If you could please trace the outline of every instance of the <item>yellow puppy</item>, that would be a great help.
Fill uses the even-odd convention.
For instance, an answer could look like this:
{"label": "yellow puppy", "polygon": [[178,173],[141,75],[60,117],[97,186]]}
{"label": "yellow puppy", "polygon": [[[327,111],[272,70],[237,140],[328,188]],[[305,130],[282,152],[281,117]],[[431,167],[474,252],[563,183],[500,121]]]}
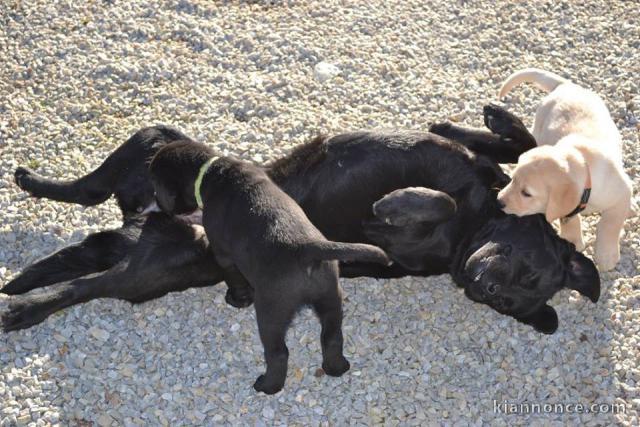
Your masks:
{"label": "yellow puppy", "polygon": [[505,212],[520,216],[544,212],[549,223],[561,218],[561,236],[575,244],[578,250],[584,249],[579,212],[589,213],[600,212],[601,218],[598,224],[595,248],[595,259],[601,270],[609,270],[615,267],[620,258],[619,241],[624,222],[630,212],[632,189],[631,181],[623,169],[621,136],[602,99],[593,92],[576,85],[553,73],[537,69],[525,69],[512,74],[504,83],[499,93],[500,99],[515,86],[524,82],[530,82],[550,93],[546,96],[537,110],[532,134],[539,146],[522,154],[514,171],[512,182],[499,193],[498,198]]}

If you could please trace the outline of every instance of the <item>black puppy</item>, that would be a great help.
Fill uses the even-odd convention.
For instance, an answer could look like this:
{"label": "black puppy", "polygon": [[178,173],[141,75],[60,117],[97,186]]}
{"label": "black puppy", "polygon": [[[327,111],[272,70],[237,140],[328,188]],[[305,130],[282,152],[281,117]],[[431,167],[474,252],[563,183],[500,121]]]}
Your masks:
{"label": "black puppy", "polygon": [[169,127],[159,125],[142,129],[134,134],[115,151],[95,170],[83,177],[72,181],[54,181],[41,177],[28,168],[18,167],[14,174],[15,180],[19,187],[30,193],[33,197],[45,197],[49,199],[88,206],[97,205],[107,200],[110,196],[114,195],[124,217],[143,213],[154,200],[152,186],[148,176],[148,163],[153,155],[163,146],[173,141],[188,139],[186,135]]}
{"label": "black puppy", "polygon": [[[485,109],[485,120],[495,133],[454,127],[449,137],[491,157],[477,155],[460,145],[432,134],[398,132],[388,133],[358,132],[317,139],[295,149],[292,153],[264,168],[271,179],[300,205],[313,224],[330,240],[369,243],[379,246],[396,262],[389,267],[364,263],[343,264],[340,270],[341,276],[399,277],[407,275],[421,276],[449,273],[469,297],[528,324],[545,333],[553,333],[557,327],[557,315],[545,302],[561,288],[577,289],[595,302],[599,294],[600,280],[593,263],[560,238],[548,224],[536,216],[517,219],[503,214],[497,206],[496,194],[509,180],[492,159],[510,161],[530,147],[532,139],[519,120],[498,107],[490,106]],[[56,310],[49,302],[64,300],[66,305],[104,296],[142,301],[191,286],[213,285],[223,277],[204,270],[201,276],[213,278],[203,283],[195,269],[216,267],[194,239],[195,226],[185,227],[180,219],[151,212],[146,219],[135,212],[145,210],[154,197],[147,166],[150,155],[164,145],[180,139],[181,133],[162,127],[140,130],[113,153],[100,168],[105,170],[70,183],[47,180],[23,169],[16,171],[17,182],[25,190],[39,196],[74,202],[77,194],[115,194],[126,218],[132,216],[139,220],[126,222],[123,228],[106,232],[114,238],[102,239],[95,233],[78,245],[64,250],[32,265],[2,288],[0,292],[15,295],[2,319],[4,329],[28,328]],[[111,274],[123,265],[128,265],[118,284],[107,281],[81,295],[67,291],[68,281],[83,276],[99,282],[101,274]],[[26,292],[44,285],[49,289],[46,299]],[[169,258],[181,262],[173,268],[164,261]],[[415,197],[426,190],[425,204]],[[408,193],[403,190],[412,186],[423,190]],[[452,129],[451,125],[440,125],[435,130]],[[137,204],[122,203],[122,200],[138,200]],[[162,277],[162,281],[147,280],[146,277]],[[90,197],[78,203],[94,203]],[[73,195],[65,188],[74,185]],[[123,238],[132,245],[120,245]]]}
{"label": "black puppy", "polygon": [[[2,293],[17,296],[10,300],[9,308],[0,318],[2,328],[7,331],[30,327],[42,321],[55,312],[69,306],[98,298],[118,298],[134,303],[139,303],[191,287],[210,286],[223,280],[221,269],[211,260],[208,242],[201,226],[191,224],[188,218],[171,216],[148,209],[155,203],[154,191],[148,173],[148,165],[153,155],[163,146],[173,141],[187,139],[185,135],[174,129],[164,126],[143,128],[126,141],[95,170],[83,177],[72,181],[53,181],[39,176],[27,168],[19,167],[15,172],[16,183],[33,196],[89,206],[101,203],[114,194],[123,215],[123,225],[116,229],[102,231],[90,235],[81,242],[66,247],[34,263],[0,289]],[[46,286],[46,293],[35,294],[28,291]]]}
{"label": "black puppy", "polygon": [[382,250],[372,245],[330,242],[315,228],[295,201],[274,184],[263,169],[235,159],[214,157],[213,151],[205,145],[186,141],[172,143],[159,150],[149,165],[159,207],[169,214],[184,214],[201,207],[204,227],[217,261],[221,267],[232,297],[248,301],[253,292],[260,337],[264,347],[267,371],[256,380],[253,388],[268,394],[276,393],[283,388],[287,372],[288,350],[285,343],[286,330],[294,315],[301,306],[310,304],[318,315],[322,326],[321,339],[324,371],[331,376],[340,376],[349,369],[349,363],[343,355],[342,308],[338,279],[338,260],[372,262],[388,265],[390,261]]}

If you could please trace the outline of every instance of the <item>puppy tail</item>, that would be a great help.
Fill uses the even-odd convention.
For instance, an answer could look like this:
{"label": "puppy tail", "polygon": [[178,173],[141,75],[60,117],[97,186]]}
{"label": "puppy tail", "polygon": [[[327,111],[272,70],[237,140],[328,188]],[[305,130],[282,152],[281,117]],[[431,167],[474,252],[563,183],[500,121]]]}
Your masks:
{"label": "puppy tail", "polygon": [[375,263],[385,265],[390,265],[391,261],[383,250],[373,245],[327,241],[316,241],[306,245],[304,249],[304,253],[307,258],[313,260],[338,260],[348,262],[357,262],[355,261]]}
{"label": "puppy tail", "polygon": [[552,92],[558,85],[569,82],[566,79],[552,72],[534,68],[529,68],[527,69],[519,70],[510,75],[503,84],[499,92],[499,99],[503,98],[508,93],[516,86],[522,83],[532,83],[541,89],[547,92]]}

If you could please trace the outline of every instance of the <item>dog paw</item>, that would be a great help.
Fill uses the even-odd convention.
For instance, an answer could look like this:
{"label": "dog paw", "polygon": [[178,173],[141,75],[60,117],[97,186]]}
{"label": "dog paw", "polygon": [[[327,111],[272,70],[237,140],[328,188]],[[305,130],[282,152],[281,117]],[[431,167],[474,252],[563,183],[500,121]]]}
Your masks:
{"label": "dog paw", "polygon": [[526,133],[526,128],[522,122],[515,116],[496,104],[487,104],[483,109],[484,120],[485,126],[495,134],[499,135],[508,139],[514,139],[517,135],[518,132],[525,131]]}
{"label": "dog paw", "polygon": [[264,373],[258,377],[253,386],[256,391],[264,393],[270,395],[274,394],[280,391],[284,386],[284,381],[269,381]]}
{"label": "dog paw", "polygon": [[46,316],[34,309],[33,305],[26,303],[10,302],[5,312],[0,315],[0,327],[6,332],[28,328],[41,322]]}
{"label": "dog paw", "polygon": [[325,373],[331,376],[338,377],[342,375],[350,369],[350,364],[344,356],[340,356],[332,360],[324,361],[322,367]]}
{"label": "dog paw", "polygon": [[600,271],[608,271],[614,269],[619,261],[620,257],[619,251],[615,250],[608,250],[610,251],[603,250],[595,251],[594,258]]}
{"label": "dog paw", "polygon": [[14,179],[17,185],[23,190],[28,191],[28,184],[31,180],[31,177],[36,174],[29,169],[24,167],[18,167],[14,173]]}
{"label": "dog paw", "polygon": [[0,288],[0,294],[11,295],[15,295],[22,294],[28,291],[30,289],[25,289],[25,285],[24,281],[19,280],[20,275],[15,279],[4,285],[4,287]]}
{"label": "dog paw", "polygon": [[40,197],[36,192],[37,183],[38,183],[40,179],[37,174],[28,168],[24,167],[18,167],[14,173],[14,179],[17,185],[23,190],[29,193],[35,197]]}
{"label": "dog paw", "polygon": [[225,297],[225,301],[230,305],[236,308],[242,308],[249,307],[253,302],[253,296],[250,294],[243,294],[235,295],[228,289]]}

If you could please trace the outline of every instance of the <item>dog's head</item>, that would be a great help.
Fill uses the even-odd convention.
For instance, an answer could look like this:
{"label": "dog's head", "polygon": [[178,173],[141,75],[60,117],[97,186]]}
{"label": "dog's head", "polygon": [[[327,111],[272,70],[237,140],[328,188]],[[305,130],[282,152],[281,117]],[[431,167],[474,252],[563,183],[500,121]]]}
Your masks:
{"label": "dog's head", "polygon": [[541,146],[524,153],[520,156],[518,164],[514,171],[512,180],[498,195],[498,201],[505,213],[513,214],[520,216],[544,213],[548,221],[553,221],[571,212],[580,201],[581,192],[579,187],[575,181],[571,179],[568,162],[557,153],[555,148],[550,146]]}
{"label": "dog's head", "polygon": [[215,153],[207,145],[190,141],[178,141],[167,145],[159,150],[153,158],[149,166],[149,170],[156,197],[156,201],[160,209],[169,214],[180,215],[192,213],[198,208],[196,201],[194,187],[200,168]]}
{"label": "dog's head", "polygon": [[574,289],[596,303],[600,294],[600,278],[593,262],[575,250],[574,245],[560,238],[542,215],[520,217],[508,215],[491,220],[478,231],[458,264],[454,277],[465,290],[465,294],[472,300],[489,305],[498,312],[511,316],[543,333],[551,334],[557,329],[558,319],[555,310],[546,303],[555,293],[564,288]]}
{"label": "dog's head", "polygon": [[132,215],[145,214],[151,211],[155,200],[154,191],[149,175],[147,162],[142,161],[139,163],[132,163],[132,166],[125,172],[121,174],[114,193],[119,207],[125,218]]}

